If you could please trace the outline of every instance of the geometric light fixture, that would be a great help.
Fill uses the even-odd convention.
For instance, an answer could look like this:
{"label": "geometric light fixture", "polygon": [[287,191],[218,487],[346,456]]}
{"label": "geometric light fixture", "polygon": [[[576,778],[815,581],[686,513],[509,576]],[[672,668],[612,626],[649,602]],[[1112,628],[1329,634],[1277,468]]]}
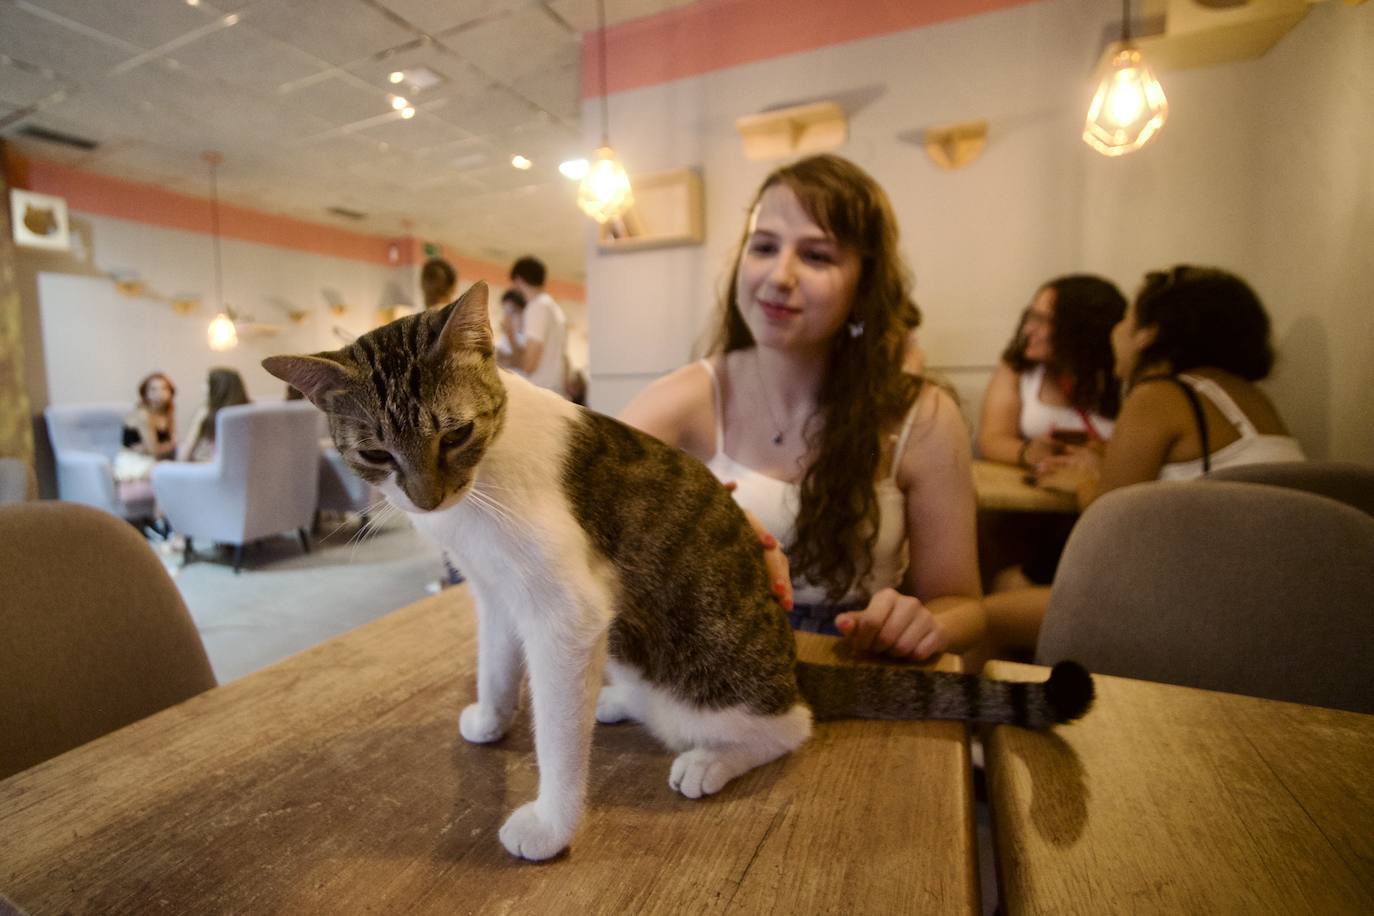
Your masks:
{"label": "geometric light fixture", "polygon": [[602,140],[586,175],[579,186],[578,205],[587,216],[599,223],[605,223],[620,216],[633,204],[632,190],[626,169],[617,161],[609,142],[607,86],[606,35],[604,0],[597,0],[601,103]]}
{"label": "geometric light fixture", "polygon": [[1167,120],[1168,104],[1162,87],[1138,49],[1131,45],[1129,30],[1129,0],[1123,0],[1122,38],[1117,50],[1100,73],[1100,79],[1086,118],[1082,139],[1101,154],[1111,157],[1121,156],[1142,148],[1157,134]]}
{"label": "geometric light fixture", "polygon": [[238,336],[235,324],[236,316],[232,308],[224,302],[222,288],[221,246],[217,181],[217,169],[224,159],[220,153],[206,150],[200,157],[210,165],[212,233],[215,277],[215,305],[218,311],[207,330],[208,343],[211,349],[217,351],[230,350],[238,344]]}

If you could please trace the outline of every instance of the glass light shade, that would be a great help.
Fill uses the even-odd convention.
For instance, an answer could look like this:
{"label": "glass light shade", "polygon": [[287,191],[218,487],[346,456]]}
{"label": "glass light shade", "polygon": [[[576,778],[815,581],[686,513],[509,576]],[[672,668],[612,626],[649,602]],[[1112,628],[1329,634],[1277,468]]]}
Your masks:
{"label": "glass light shade", "polygon": [[578,193],[578,205],[586,215],[599,223],[604,223],[621,215],[633,204],[633,196],[627,172],[615,158],[613,150],[609,147],[601,147],[597,152],[588,172],[581,182]]}
{"label": "glass light shade", "polygon": [[220,312],[211,322],[208,328],[208,340],[210,348],[215,351],[224,351],[234,348],[238,342],[238,337],[235,325],[231,318],[225,313]]}
{"label": "glass light shade", "polygon": [[1149,142],[1165,123],[1168,111],[1167,99],[1160,84],[1138,49],[1127,47],[1114,54],[1099,83],[1087,115],[1082,139],[1101,154],[1112,157],[1124,155],[1139,149]]}

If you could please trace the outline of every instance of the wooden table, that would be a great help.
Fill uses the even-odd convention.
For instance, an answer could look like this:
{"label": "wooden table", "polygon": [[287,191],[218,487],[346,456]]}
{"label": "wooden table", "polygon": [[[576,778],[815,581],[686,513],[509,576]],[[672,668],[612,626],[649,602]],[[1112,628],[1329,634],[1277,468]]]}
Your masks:
{"label": "wooden table", "polygon": [[[1098,675],[1098,703],[1085,719],[1047,735],[1000,727],[990,731],[987,771],[1005,913],[1374,913],[1374,716]],[[993,661],[988,673],[1010,679],[1041,680],[1046,669]]]}
{"label": "wooden table", "polygon": [[972,464],[977,503],[979,510],[1045,513],[1078,513],[1076,497],[1072,494],[1036,486],[1025,481],[1026,471],[1018,466],[983,460],[975,460]]}
{"label": "wooden table", "polygon": [[[417,603],[289,660],[214,690],[0,783],[0,893],[31,913],[559,913],[966,913],[978,911],[966,728],[956,723],[847,722],[822,725],[803,751],[743,776],[715,798],[691,802],[668,789],[670,755],[635,725],[598,727],[593,754],[590,806],[570,853],[545,864],[522,863],[503,852],[496,833],[506,814],[536,793],[536,771],[526,718],[499,746],[465,744],[455,728],[459,711],[473,696],[474,628],[466,589],[460,587]],[[816,636],[806,651],[826,653],[835,643]]]}

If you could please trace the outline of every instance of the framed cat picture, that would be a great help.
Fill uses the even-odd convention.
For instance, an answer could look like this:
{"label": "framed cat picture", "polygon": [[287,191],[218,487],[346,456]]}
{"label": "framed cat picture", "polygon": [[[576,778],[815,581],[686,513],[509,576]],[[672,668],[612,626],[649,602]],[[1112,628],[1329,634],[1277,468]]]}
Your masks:
{"label": "framed cat picture", "polygon": [[10,189],[11,219],[14,241],[18,246],[57,251],[70,251],[70,237],[67,204],[64,198],[18,189]]}

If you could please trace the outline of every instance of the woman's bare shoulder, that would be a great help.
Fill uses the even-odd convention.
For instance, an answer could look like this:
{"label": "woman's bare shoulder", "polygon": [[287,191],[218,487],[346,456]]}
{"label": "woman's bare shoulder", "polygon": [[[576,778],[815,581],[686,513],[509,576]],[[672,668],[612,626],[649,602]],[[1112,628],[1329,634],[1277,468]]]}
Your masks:
{"label": "woman's bare shoulder", "polygon": [[619,418],[624,422],[685,450],[696,453],[704,441],[714,446],[714,396],[711,372],[698,360],[656,379],[637,394],[620,413]]}

